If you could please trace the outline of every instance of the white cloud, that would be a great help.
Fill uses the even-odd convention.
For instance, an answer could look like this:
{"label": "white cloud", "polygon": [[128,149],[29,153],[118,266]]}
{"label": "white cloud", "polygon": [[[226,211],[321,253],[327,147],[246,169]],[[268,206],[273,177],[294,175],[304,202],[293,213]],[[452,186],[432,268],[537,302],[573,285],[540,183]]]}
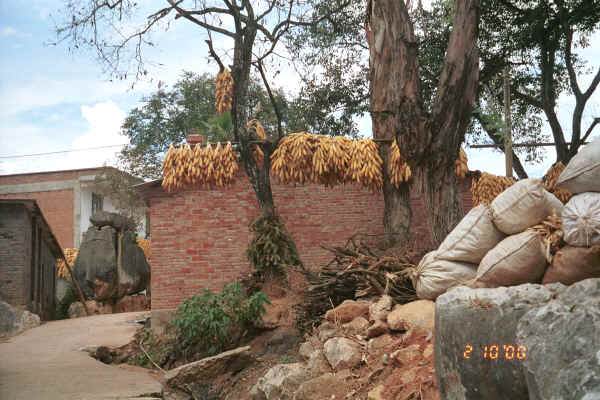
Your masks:
{"label": "white cloud", "polygon": [[22,32],[10,26],[6,26],[6,27],[0,29],[0,37],[9,37],[24,38],[28,38],[32,36],[31,34],[26,32]]}
{"label": "white cloud", "polygon": [[[70,147],[57,149],[53,139],[44,134],[44,130],[36,125],[20,125],[16,130],[11,126],[10,135],[4,129],[2,135],[2,155],[9,155],[34,154],[65,150],[75,150],[124,144],[128,142],[127,137],[121,134],[121,126],[126,116],[125,112],[111,101],[107,101],[90,106],[81,106],[81,112],[88,125],[84,133],[73,140]],[[116,154],[121,150],[121,146],[114,147],[66,153],[51,154],[40,156],[4,159],[0,160],[0,174],[10,174],[45,171],[98,167],[105,164],[110,165],[116,165]],[[22,145],[22,137],[26,137],[30,144],[26,147]]]}

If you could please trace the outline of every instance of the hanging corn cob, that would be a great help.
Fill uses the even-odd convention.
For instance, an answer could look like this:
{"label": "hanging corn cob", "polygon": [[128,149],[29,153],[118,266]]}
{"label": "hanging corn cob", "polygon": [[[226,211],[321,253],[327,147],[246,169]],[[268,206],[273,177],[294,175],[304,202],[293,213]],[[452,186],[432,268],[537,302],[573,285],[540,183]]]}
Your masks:
{"label": "hanging corn cob", "polygon": [[466,153],[463,149],[462,146],[459,151],[459,156],[455,162],[455,174],[457,178],[461,179],[461,180],[465,178],[466,174],[469,172],[467,162],[467,157]]}
{"label": "hanging corn cob", "polygon": [[[247,127],[248,134],[250,138],[255,140],[257,139],[262,140],[266,140],[266,136],[264,128],[258,119],[253,119],[248,122]],[[257,163],[261,169],[264,161],[264,153],[258,144],[255,144],[253,151],[253,156]]]}
{"label": "hanging corn cob", "polygon": [[472,180],[471,191],[473,195],[473,205],[476,206],[480,204],[489,204],[494,200],[496,196],[516,182],[515,178],[509,178],[495,175],[483,172],[478,180],[474,177]]}
{"label": "hanging corn cob", "polygon": [[389,160],[388,171],[390,175],[392,185],[393,183],[398,189],[402,183],[410,180],[412,174],[410,168],[400,153],[396,140],[393,140],[392,144],[389,149],[389,154],[388,158]]}
{"label": "hanging corn cob", "polygon": [[[68,264],[72,271],[74,268],[74,264],[78,254],[78,248],[64,248],[63,251]],[[56,263],[57,273],[57,277],[65,279],[70,279],[69,272],[68,268],[67,268],[63,259],[57,259],[57,265]]]}
{"label": "hanging corn cob", "polygon": [[151,257],[151,249],[150,240],[148,239],[137,237],[136,241],[138,245],[142,250],[148,262],[150,261]]}
{"label": "hanging corn cob", "polygon": [[233,87],[234,82],[232,76],[228,70],[224,68],[224,70],[218,73],[216,80],[215,107],[219,115],[225,112],[230,111],[232,107]]}

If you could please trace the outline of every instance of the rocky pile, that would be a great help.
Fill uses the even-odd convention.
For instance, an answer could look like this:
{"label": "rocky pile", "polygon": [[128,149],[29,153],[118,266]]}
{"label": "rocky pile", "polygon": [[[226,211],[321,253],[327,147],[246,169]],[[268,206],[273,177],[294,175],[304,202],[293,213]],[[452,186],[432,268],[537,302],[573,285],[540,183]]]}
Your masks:
{"label": "rocky pile", "polygon": [[322,399],[366,398],[371,400],[382,399],[410,398],[419,395],[421,399],[436,399],[440,396],[434,379],[433,356],[433,341],[434,303],[426,300],[418,301],[392,307],[392,297],[383,295],[377,302],[347,300],[327,313],[324,321],[301,345],[299,351],[301,361],[275,365],[254,385],[250,393],[251,398],[255,400],[293,399],[297,400]]}

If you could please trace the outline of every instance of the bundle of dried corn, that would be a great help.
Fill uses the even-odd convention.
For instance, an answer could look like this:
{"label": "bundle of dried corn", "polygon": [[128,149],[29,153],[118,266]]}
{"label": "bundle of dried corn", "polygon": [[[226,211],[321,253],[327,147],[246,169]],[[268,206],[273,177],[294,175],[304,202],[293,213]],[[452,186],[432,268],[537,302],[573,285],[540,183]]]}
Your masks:
{"label": "bundle of dried corn", "polygon": [[513,178],[509,178],[495,175],[483,172],[479,178],[480,179],[473,178],[471,188],[471,192],[473,195],[473,206],[476,206],[480,204],[490,204],[495,199],[494,198],[517,181]]}
{"label": "bundle of dried corn", "polygon": [[149,262],[151,258],[151,243],[149,239],[142,238],[138,237],[136,240],[139,247],[142,249],[147,260]]}
{"label": "bundle of dried corn", "polygon": [[271,156],[271,171],[283,184],[294,183],[309,183],[313,182],[312,166],[313,164],[313,156],[319,144],[320,136],[310,134],[305,132],[291,134],[285,137],[280,141],[278,146]]}
{"label": "bundle of dried corn", "polygon": [[179,190],[197,188],[201,186],[223,186],[232,183],[239,168],[231,143],[223,146],[219,143],[214,148],[209,143],[205,146],[195,145],[193,147],[187,144],[178,148],[171,145],[163,163],[163,179],[162,186],[169,192]]}
{"label": "bundle of dried corn", "polygon": [[350,164],[351,154],[354,142],[346,137],[322,137],[313,156],[312,173],[312,181],[329,186],[352,181],[348,174]]}
{"label": "bundle of dried corn", "polygon": [[389,150],[389,161],[388,170],[391,177],[391,183],[399,188],[402,183],[410,181],[411,175],[411,170],[410,168],[400,153],[396,140],[394,140]]}
{"label": "bundle of dried corn", "polygon": [[553,257],[560,248],[566,245],[563,239],[564,234],[562,228],[562,218],[554,213],[541,223],[532,227],[527,229],[529,231],[533,231],[541,233],[543,240],[545,251],[545,256],[549,263],[551,263]]}
{"label": "bundle of dried corn", "polygon": [[466,174],[469,172],[467,163],[468,161],[466,153],[462,147],[461,147],[459,152],[459,156],[458,158],[455,162],[455,174],[457,178],[461,179],[461,180],[465,178]]}
{"label": "bundle of dried corn", "polygon": [[[77,257],[78,253],[78,248],[64,248],[63,252],[67,260],[69,266],[72,270],[74,267],[74,263]],[[68,279],[69,277],[69,271],[65,264],[64,259],[57,259],[57,262],[56,266],[57,270],[57,274],[59,278]]]}
{"label": "bundle of dried corn", "polygon": [[543,179],[545,189],[550,192],[554,194],[565,205],[572,196],[572,193],[566,189],[561,189],[556,187],[557,180],[565,168],[562,162],[557,162],[549,169]]}
{"label": "bundle of dried corn", "polygon": [[[248,134],[250,138],[255,139],[266,140],[264,128],[260,122],[256,119],[251,119],[247,124],[247,128]],[[254,158],[259,166],[261,168],[264,161],[264,153],[259,145],[254,145],[253,154]]]}
{"label": "bundle of dried corn", "polygon": [[234,84],[233,77],[227,69],[224,70],[218,73],[216,80],[215,107],[219,115],[227,111],[230,111],[232,107],[233,85]]}

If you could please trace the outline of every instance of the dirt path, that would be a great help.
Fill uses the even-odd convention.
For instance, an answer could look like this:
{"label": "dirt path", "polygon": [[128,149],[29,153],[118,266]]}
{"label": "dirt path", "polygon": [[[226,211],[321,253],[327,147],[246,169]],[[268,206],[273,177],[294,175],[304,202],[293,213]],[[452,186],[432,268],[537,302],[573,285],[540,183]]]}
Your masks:
{"label": "dirt path", "polygon": [[158,381],[145,369],[123,365],[119,366],[106,365],[90,357],[88,353],[80,350],[83,346],[96,345],[121,346],[130,341],[139,325],[130,321],[144,317],[144,312],[102,315],[50,322],[25,332],[0,344],[0,400],[30,400],[34,399],[55,400],[71,400],[140,399],[141,395],[161,392],[161,387]]}

